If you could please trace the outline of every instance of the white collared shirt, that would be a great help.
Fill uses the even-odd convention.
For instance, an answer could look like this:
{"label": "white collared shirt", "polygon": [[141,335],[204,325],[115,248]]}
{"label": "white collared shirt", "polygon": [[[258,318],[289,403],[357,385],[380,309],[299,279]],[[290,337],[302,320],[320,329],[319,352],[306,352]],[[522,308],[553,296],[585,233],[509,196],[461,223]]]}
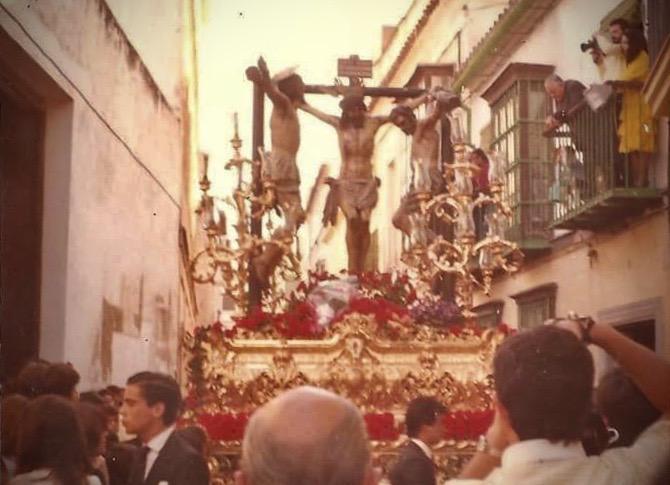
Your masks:
{"label": "white collared shirt", "polygon": [[175,425],[173,424],[162,431],[151,439],[146,445],[150,450],[147,455],[144,476],[145,480],[148,475],[157,457],[172,433],[175,429]]}
{"label": "white collared shirt", "polygon": [[428,458],[432,460],[432,452],[429,446],[422,441],[416,438],[410,438],[410,440],[414,443],[425,453]]}
{"label": "white collared shirt", "polygon": [[508,447],[503,453],[501,459],[501,465],[504,467],[514,467],[531,463],[537,463],[578,458],[585,458],[586,454],[580,442],[568,443],[570,444],[553,443],[544,439],[534,439],[518,442]]}
{"label": "white collared shirt", "polygon": [[611,448],[596,456],[586,456],[580,443],[573,443],[566,445],[545,440],[528,440],[511,445],[503,453],[500,467],[496,468],[484,479],[453,479],[445,482],[449,485],[563,485],[568,484],[583,485],[640,484],[653,483],[659,478],[659,474],[670,465],[670,419],[660,419],[641,434],[631,447]]}

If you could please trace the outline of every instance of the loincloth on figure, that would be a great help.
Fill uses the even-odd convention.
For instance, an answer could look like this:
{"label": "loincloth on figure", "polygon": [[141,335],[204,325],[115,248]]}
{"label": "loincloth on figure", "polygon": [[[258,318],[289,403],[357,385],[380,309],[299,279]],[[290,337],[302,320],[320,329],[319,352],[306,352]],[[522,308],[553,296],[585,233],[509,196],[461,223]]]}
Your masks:
{"label": "loincloth on figure", "polygon": [[285,153],[265,152],[263,157],[262,178],[276,182],[279,181],[292,181],[299,186],[300,182],[300,177],[295,157]]}
{"label": "loincloth on figure", "polygon": [[301,204],[300,187],[300,178],[294,156],[265,152],[264,156],[262,172],[262,178],[271,181],[273,184],[276,196],[276,205],[283,211],[285,219],[290,219],[289,224],[293,224],[297,226],[301,225],[305,219],[305,214]]}
{"label": "loincloth on figure", "polygon": [[419,192],[429,192],[432,194],[438,194],[444,192],[445,188],[445,183],[443,175],[437,166],[428,164],[421,161],[414,161],[413,165],[415,181],[414,184],[415,190]]}
{"label": "loincloth on figure", "polygon": [[324,224],[335,224],[338,207],[343,211],[347,219],[361,219],[369,222],[372,209],[376,206],[378,199],[378,188],[380,184],[380,180],[376,177],[372,177],[365,179],[329,179],[330,190],[324,207],[323,220]]}

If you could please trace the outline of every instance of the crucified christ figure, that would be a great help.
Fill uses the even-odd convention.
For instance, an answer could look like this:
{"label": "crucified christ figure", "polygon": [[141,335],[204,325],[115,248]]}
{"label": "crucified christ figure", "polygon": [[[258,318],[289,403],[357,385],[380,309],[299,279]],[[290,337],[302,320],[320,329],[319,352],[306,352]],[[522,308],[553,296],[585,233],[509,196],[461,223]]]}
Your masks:
{"label": "crucified christ figure", "polygon": [[[439,166],[440,135],[436,127],[443,115],[460,106],[460,98],[452,92],[440,87],[436,87],[430,92],[406,102],[392,110],[390,117],[391,121],[407,135],[412,135],[411,152],[411,161],[414,178],[410,191],[403,199],[392,220],[394,226],[423,245],[427,244],[431,236],[423,218],[419,213],[419,205],[422,199],[427,200],[444,190],[444,179]],[[418,120],[412,110],[424,103],[433,104],[429,108],[426,116]]]}
{"label": "crucified christ figure", "polygon": [[[296,231],[306,218],[301,205],[299,186],[300,178],[296,162],[296,157],[300,144],[300,129],[297,111],[297,107],[304,102],[304,85],[302,79],[290,68],[276,74],[271,79],[265,60],[261,57],[258,61],[258,79],[252,79],[257,81],[273,104],[270,121],[271,143],[271,152],[264,155],[263,179],[271,182],[276,196],[276,203],[283,213],[284,225],[275,231],[272,239],[282,239],[290,242]],[[253,267],[259,281],[265,285],[284,255],[284,251],[278,245],[266,245],[262,253],[253,259]]]}
{"label": "crucified christ figure", "polygon": [[374,138],[377,131],[383,124],[390,121],[388,116],[372,116],[368,114],[363,95],[346,95],[339,104],[342,111],[341,117],[326,114],[306,103],[299,106],[305,111],[335,128],[338,138],[341,157],[341,166],[339,178],[329,180],[330,190],[324,211],[324,224],[334,224],[338,207],[343,211],[347,221],[346,240],[348,256],[348,271],[353,272],[360,272],[364,270],[366,256],[370,246],[370,232],[369,228],[371,212],[376,205],[378,198],[379,179],[373,175],[372,158],[374,147]]}

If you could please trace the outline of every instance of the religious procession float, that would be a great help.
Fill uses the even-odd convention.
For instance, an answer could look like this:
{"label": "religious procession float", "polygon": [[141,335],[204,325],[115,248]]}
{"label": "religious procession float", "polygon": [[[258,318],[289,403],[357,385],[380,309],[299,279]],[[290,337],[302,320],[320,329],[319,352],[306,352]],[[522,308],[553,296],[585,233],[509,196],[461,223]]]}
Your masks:
{"label": "religious procession float", "polygon": [[[523,255],[503,234],[510,211],[503,199],[504,161],[500,154],[490,153],[487,169],[474,162],[460,126],[460,97],[446,89],[365,88],[365,62],[355,59],[342,63],[340,75],[350,81],[332,86],[305,85],[292,69],[270,76],[263,58],[246,72],[254,87],[253,160],[243,158],[236,123],[232,157],[225,167],[236,172],[238,185],[225,201],[234,209],[233,235],[221,201],[211,194],[206,159],[200,183],[202,197],[198,212],[208,245],[191,261],[191,273],[196,283],[220,285],[235,307],[232,326],[218,321],[188,333],[183,342],[187,392],[185,421],[203,426],[210,439],[212,473],[220,483],[232,483],[247,419],[258,408],[286,389],[307,384],[328,389],[353,401],[363,413],[377,466],[387,469],[404,440],[403,418],[407,403],[417,396],[434,396],[449,408],[444,418],[445,438],[434,453],[440,479],[454,476],[474,450],[477,438],[486,431],[493,417],[490,363],[496,347],[509,332],[505,325],[481,327],[472,308],[475,291],[488,292],[496,273],[517,271]],[[299,145],[297,110],[303,110],[335,128],[342,154],[340,177],[326,181],[331,188],[324,211],[324,223],[333,223],[339,210],[347,220],[348,269],[334,275],[316,267],[303,274],[295,245],[296,232],[306,216],[301,205],[296,157]],[[408,243],[399,267],[388,273],[365,270],[364,264],[369,246],[369,213],[375,206],[378,180],[373,177],[371,160],[376,129],[389,121],[412,137],[411,163],[414,176],[391,223],[402,231]],[[304,101],[304,93],[341,96],[341,117],[324,114]],[[403,101],[386,118],[367,115],[364,96],[389,96]],[[453,151],[449,160],[439,160],[437,124],[448,125]],[[273,102],[270,120],[271,151],[263,151],[264,97]],[[425,117],[417,120],[412,109],[425,103]],[[483,177],[487,188],[473,186]]]}

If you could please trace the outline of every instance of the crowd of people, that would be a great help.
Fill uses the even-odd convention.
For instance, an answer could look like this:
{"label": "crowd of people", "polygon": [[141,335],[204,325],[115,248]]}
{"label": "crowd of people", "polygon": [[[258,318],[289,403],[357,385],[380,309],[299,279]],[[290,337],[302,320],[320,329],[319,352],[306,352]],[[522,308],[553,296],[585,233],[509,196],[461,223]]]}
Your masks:
{"label": "crowd of people", "polygon": [[[560,319],[510,336],[499,346],[493,358],[494,420],[486,435],[481,437],[475,454],[450,484],[552,484],[579,483],[653,484],[670,483],[670,363],[612,328],[589,318]],[[207,438],[201,427],[176,428],[183,402],[177,380],[162,373],[143,371],[128,378],[124,389],[113,387],[77,394],[78,374],[69,364],[40,362],[28,363],[2,401],[2,482],[14,485],[35,484],[72,485],[208,484]],[[431,485],[437,483],[432,448],[443,439],[445,406],[430,395],[410,401],[404,418],[408,440],[384,478],[373,465],[371,449],[362,414],[350,400],[319,388],[301,387],[283,393],[254,412],[245,431],[239,470],[235,479],[239,485],[371,485],[385,481],[393,485]],[[608,352],[619,366],[602,378],[594,390],[594,360],[586,345],[596,345]],[[119,422],[131,439],[119,440]]]}
{"label": "crowd of people", "polygon": [[588,90],[579,80],[563,79],[556,73],[545,79],[545,90],[554,101],[554,111],[545,121],[547,131],[554,130],[564,123],[569,126],[574,147],[583,154],[585,165],[593,162],[596,155],[594,144],[595,139],[604,137],[613,141],[619,160],[615,160],[615,181],[618,186],[644,187],[649,185],[649,170],[651,157],[655,149],[655,124],[649,107],[642,95],[642,88],[650,70],[650,63],[645,36],[641,29],[630,25],[625,19],[618,18],[609,22],[609,35],[597,32],[588,42],[582,43],[582,50],[589,53],[598,70],[601,82],[612,88],[615,98],[618,121],[616,133],[596,133],[592,130],[598,125],[596,117],[594,123],[580,122],[574,114],[585,105],[585,94]]}
{"label": "crowd of people", "polygon": [[[70,364],[35,361],[27,364],[5,391],[2,401],[2,484],[21,485],[135,485],[164,483],[203,485],[209,483],[209,473],[206,461],[207,435],[200,427],[191,426],[176,429],[176,423],[182,407],[181,391],[176,379],[164,374],[146,371],[130,376],[124,389],[113,385],[100,390],[78,393],[79,374]],[[120,432],[132,438],[121,441]]]}

